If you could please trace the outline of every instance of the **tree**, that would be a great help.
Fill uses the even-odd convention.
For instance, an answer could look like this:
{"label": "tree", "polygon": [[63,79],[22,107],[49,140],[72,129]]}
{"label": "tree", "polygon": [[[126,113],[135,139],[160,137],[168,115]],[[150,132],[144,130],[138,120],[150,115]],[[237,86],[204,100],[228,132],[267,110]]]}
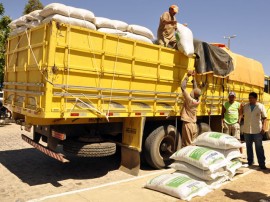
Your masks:
{"label": "tree", "polygon": [[8,25],[11,21],[11,18],[8,16],[4,16],[5,11],[2,3],[0,3],[0,39],[0,88],[2,87],[4,75],[5,59],[6,45],[8,36],[10,32],[10,27],[9,29]]}
{"label": "tree", "polygon": [[25,6],[23,14],[24,14],[24,15],[36,10],[43,9],[43,4],[38,0],[28,0],[28,2]]}
{"label": "tree", "polygon": [[3,15],[4,13],[4,8],[2,3],[0,3],[0,15]]}

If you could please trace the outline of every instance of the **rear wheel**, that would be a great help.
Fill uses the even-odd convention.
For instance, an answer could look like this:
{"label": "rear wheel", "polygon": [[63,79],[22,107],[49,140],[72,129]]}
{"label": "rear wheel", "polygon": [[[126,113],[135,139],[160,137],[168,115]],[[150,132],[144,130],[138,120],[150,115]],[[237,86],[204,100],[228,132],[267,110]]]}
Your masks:
{"label": "rear wheel", "polygon": [[182,145],[180,134],[174,126],[170,125],[165,125],[167,126],[161,126],[156,129],[152,132],[150,134],[146,139],[145,142],[145,152],[144,150],[145,158],[147,163],[154,168],[159,169],[166,167],[174,161],[169,158],[176,151],[181,148],[181,143]]}
{"label": "rear wheel", "polygon": [[199,135],[205,132],[210,132],[211,130],[210,126],[209,125],[209,124],[202,122],[201,123],[197,123],[197,127],[198,135]]}
{"label": "rear wheel", "polygon": [[116,153],[116,144],[114,143],[109,142],[93,143],[89,143],[76,141],[70,140],[65,140],[63,144],[63,150],[67,153],[75,155],[79,157],[103,157],[112,155]]}
{"label": "rear wheel", "polygon": [[265,132],[264,136],[264,140],[270,140],[270,130],[266,132]]}
{"label": "rear wheel", "polygon": [[7,118],[11,119],[12,117],[12,112],[9,110],[7,110],[6,114],[6,118]]}

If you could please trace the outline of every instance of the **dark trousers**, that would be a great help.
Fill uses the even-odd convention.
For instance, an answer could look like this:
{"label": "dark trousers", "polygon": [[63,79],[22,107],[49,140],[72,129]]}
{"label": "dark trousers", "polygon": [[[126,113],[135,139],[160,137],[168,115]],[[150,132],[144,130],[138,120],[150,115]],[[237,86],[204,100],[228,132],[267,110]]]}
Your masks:
{"label": "dark trousers", "polygon": [[253,141],[255,144],[255,148],[258,161],[258,162],[260,166],[264,166],[265,164],[265,160],[264,149],[262,144],[262,140],[263,136],[260,134],[244,134],[246,144],[248,164],[252,165],[254,160],[253,149]]}

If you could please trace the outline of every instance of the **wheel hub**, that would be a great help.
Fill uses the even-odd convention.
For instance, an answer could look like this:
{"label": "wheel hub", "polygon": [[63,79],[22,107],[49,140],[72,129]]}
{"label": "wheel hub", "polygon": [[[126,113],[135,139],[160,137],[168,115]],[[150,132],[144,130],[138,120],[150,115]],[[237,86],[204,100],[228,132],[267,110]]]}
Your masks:
{"label": "wheel hub", "polygon": [[164,152],[168,150],[168,146],[167,143],[162,143],[160,148],[162,152],[163,151]]}
{"label": "wheel hub", "polygon": [[163,152],[168,153],[166,152],[173,153],[172,149],[173,147],[173,142],[170,141],[170,139],[167,139],[165,137],[160,146],[160,151]]}

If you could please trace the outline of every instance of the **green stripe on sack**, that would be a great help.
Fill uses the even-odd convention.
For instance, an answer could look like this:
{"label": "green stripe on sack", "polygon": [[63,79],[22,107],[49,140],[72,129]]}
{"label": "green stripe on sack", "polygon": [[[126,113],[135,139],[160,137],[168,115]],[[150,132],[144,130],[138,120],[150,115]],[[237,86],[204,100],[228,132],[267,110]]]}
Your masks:
{"label": "green stripe on sack", "polygon": [[185,183],[193,179],[191,179],[191,178],[183,176],[178,176],[180,177],[177,177],[173,179],[165,185],[171,187],[176,188]]}
{"label": "green stripe on sack", "polygon": [[188,156],[193,159],[198,160],[200,159],[202,155],[211,150],[207,148],[200,148],[196,149]]}
{"label": "green stripe on sack", "polygon": [[225,134],[219,133],[212,133],[208,136],[211,138],[219,139]]}
{"label": "green stripe on sack", "polygon": [[208,164],[211,165],[215,163],[220,160],[224,160],[224,158],[220,157],[216,159],[215,159]]}

